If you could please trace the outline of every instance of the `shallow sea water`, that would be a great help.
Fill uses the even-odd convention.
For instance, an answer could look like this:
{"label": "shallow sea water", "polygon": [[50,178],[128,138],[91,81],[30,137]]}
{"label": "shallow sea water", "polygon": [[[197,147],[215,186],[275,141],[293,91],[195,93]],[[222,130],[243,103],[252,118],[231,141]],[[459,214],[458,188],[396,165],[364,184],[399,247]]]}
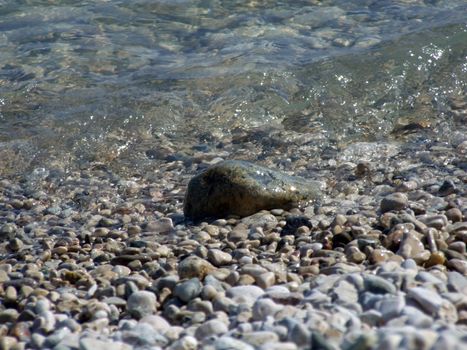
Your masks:
{"label": "shallow sea water", "polygon": [[465,139],[466,123],[465,111],[467,90],[467,5],[464,0],[433,1],[402,0],[398,1],[342,0],[318,1],[164,1],[144,0],[134,1],[0,0],[0,176],[20,175],[49,168],[74,169],[95,162],[111,163],[115,168],[134,167],[152,161],[155,153],[169,141],[172,152],[194,147],[198,150],[228,142],[239,143],[246,140],[267,139],[277,132],[291,140],[307,138],[318,149],[368,142],[369,147],[355,151],[358,156],[388,142],[399,142],[409,134],[415,145],[433,139],[454,143]]}

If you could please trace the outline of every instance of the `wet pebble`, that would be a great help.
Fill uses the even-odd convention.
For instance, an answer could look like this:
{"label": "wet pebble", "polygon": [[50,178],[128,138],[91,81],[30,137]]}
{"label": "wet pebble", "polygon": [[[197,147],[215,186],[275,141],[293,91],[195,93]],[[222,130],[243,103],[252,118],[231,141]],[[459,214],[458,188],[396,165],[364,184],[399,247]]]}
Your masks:
{"label": "wet pebble", "polygon": [[382,212],[384,213],[390,211],[397,211],[405,209],[408,205],[408,199],[406,194],[397,192],[389,195],[383,198],[380,205],[381,211]]}

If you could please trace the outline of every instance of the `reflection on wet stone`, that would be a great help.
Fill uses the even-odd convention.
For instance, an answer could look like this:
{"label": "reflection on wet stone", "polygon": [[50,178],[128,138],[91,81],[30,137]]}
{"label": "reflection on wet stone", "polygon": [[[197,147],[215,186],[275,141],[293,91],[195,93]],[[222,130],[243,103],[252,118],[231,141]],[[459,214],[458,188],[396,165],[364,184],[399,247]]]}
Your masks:
{"label": "reflection on wet stone", "polygon": [[297,177],[293,177],[255,164],[242,161],[225,161],[215,165],[190,180],[185,198],[184,209],[185,214],[188,218],[196,220],[207,217],[217,218],[231,215],[248,216],[263,209],[288,208],[304,203],[319,199],[321,190],[320,183]]}

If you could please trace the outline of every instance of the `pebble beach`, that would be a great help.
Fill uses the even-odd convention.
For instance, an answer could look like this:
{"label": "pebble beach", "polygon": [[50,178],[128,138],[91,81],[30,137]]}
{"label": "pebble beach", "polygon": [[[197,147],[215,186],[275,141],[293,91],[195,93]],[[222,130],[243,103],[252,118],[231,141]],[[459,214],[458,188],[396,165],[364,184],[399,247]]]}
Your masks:
{"label": "pebble beach", "polygon": [[184,160],[171,160],[178,145],[163,141],[167,153],[154,160],[157,169],[139,177],[126,178],[113,172],[110,167],[102,163],[66,175],[58,170],[32,173],[16,181],[4,179],[0,183],[1,252],[0,269],[0,349],[216,349],[463,349],[467,343],[467,277],[466,244],[467,240],[466,173],[467,139],[454,144],[431,142],[422,149],[410,150],[410,140],[384,144],[354,143],[343,149],[315,154],[314,159],[299,156],[308,152],[305,144],[295,145],[285,138],[290,157],[280,152],[263,157],[262,164],[290,174],[307,174],[323,184],[323,196],[319,201],[301,208],[264,210],[244,218],[233,216],[194,223],[186,220],[182,208],[187,183],[192,176],[225,158],[241,158],[246,151],[254,160],[264,139],[237,144],[233,139],[217,140],[200,151],[198,146],[184,152]]}

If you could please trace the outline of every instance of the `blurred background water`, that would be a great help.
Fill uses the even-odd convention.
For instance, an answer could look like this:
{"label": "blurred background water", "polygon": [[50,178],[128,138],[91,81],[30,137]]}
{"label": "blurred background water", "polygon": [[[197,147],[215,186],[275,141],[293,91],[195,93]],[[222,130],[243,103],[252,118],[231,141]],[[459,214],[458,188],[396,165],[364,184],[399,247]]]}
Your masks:
{"label": "blurred background water", "polygon": [[322,147],[359,141],[384,142],[412,130],[429,128],[437,138],[450,142],[464,136],[467,87],[467,3],[463,0],[322,0],[293,1],[149,0],[104,0],[82,1],[58,0],[0,0],[0,175],[22,174],[38,167],[58,167],[70,169],[106,159],[118,165],[127,161],[152,156],[146,150],[158,148],[164,138],[190,147],[198,143],[221,142],[243,132],[266,137],[271,130],[283,130],[287,135],[306,134]]}

